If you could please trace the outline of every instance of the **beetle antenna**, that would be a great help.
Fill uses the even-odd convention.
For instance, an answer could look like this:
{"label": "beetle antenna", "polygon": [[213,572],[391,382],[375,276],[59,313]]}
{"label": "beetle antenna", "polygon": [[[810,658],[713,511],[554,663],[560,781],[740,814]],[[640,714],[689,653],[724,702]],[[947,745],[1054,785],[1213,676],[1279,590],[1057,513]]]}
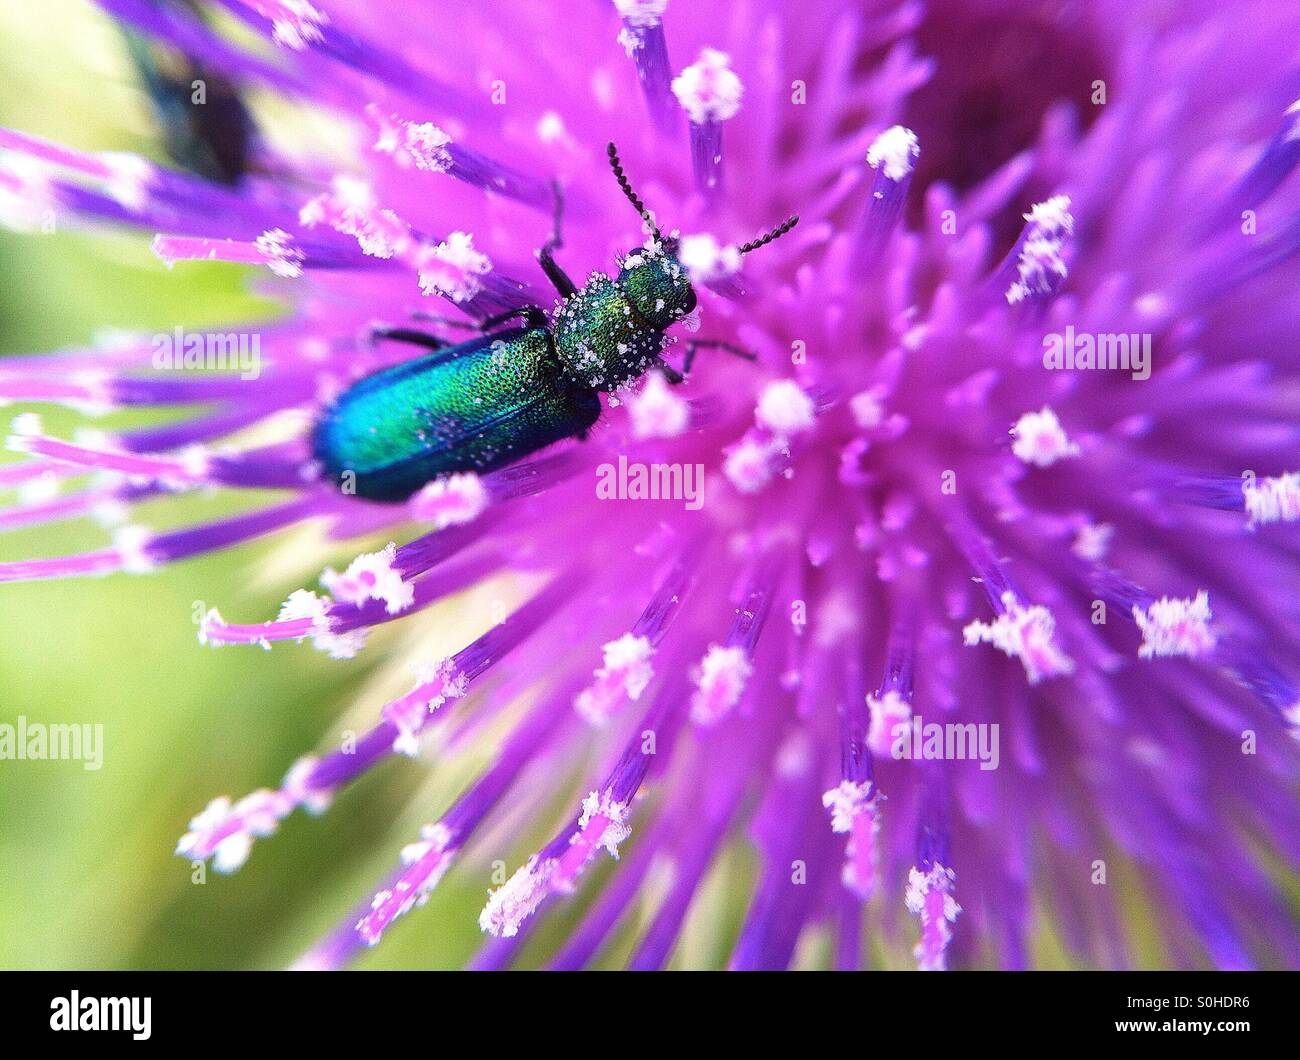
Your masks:
{"label": "beetle antenna", "polygon": [[740,255],[748,253],[774,241],[790,231],[798,224],[799,218],[797,214],[792,216],[769,232],[754,240],[744,244],[738,248]]}
{"label": "beetle antenna", "polygon": [[650,230],[656,240],[661,240],[661,234],[651,214],[646,208],[643,202],[632,188],[622,166],[615,144],[610,142],[607,149],[610,164],[622,191],[638,212]]}

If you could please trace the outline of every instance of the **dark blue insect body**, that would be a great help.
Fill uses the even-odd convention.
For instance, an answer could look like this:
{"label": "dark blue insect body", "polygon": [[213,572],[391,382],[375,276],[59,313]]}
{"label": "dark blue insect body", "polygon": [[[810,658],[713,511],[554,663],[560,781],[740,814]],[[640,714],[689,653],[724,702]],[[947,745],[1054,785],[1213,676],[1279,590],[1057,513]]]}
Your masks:
{"label": "dark blue insect body", "polygon": [[[580,290],[554,261],[553,251],[561,245],[558,191],[555,232],[537,256],[563,299],[550,317],[537,306],[525,307],[481,323],[484,330],[521,318],[525,324],[453,345],[411,329],[380,329],[375,336],[425,345],[434,351],[426,356],[379,371],[350,386],[324,413],[314,429],[313,452],[324,479],[370,500],[403,501],[436,477],[463,471],[486,472],[509,464],[565,438],[584,435],[601,414],[599,394],[625,387],[656,366],[676,383],[684,377],[662,360],[665,330],[695,308],[697,298],[672,240],[664,240],[628,184],[611,143],[610,160],[622,188],[651,228],[654,240],[626,256],[615,278],[596,272]],[[739,250],[745,253],[787,232],[798,220],[794,218]],[[684,369],[688,371],[696,347],[713,346],[746,353],[717,341],[688,342]]]}
{"label": "dark blue insect body", "polygon": [[536,325],[478,337],[372,374],[349,388],[318,423],[314,453],[327,477],[348,487],[347,472],[355,474],[355,492],[372,500],[402,501],[437,476],[462,471],[488,472],[562,439],[585,432],[597,421],[602,407],[595,391],[574,385],[561,373],[551,333]]}
{"label": "dark blue insect body", "polygon": [[[214,183],[237,184],[249,169],[256,130],[252,119],[234,84],[173,49],[168,49],[133,30],[122,29],[132,59],[147,90],[169,157],[181,167]],[[173,10],[176,19],[202,18],[202,10],[191,0],[157,0],[160,4]]]}

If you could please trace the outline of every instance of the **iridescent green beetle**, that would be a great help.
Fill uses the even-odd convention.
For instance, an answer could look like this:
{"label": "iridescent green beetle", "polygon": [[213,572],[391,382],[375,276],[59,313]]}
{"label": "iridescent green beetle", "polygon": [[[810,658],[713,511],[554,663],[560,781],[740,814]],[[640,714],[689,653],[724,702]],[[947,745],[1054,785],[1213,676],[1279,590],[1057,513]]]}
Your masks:
{"label": "iridescent green beetle", "polygon": [[[639,213],[654,238],[625,257],[615,278],[596,272],[580,290],[553,258],[562,243],[559,194],[553,233],[537,254],[542,267],[562,298],[551,318],[538,306],[527,306],[481,322],[484,332],[518,318],[523,324],[453,345],[412,328],[381,329],[376,336],[419,344],[433,351],[426,356],[381,370],[351,385],[325,410],[314,432],[313,451],[323,477],[336,483],[350,482],[356,495],[376,501],[401,502],[438,476],[467,471],[482,473],[503,467],[567,437],[583,437],[601,414],[600,393],[624,388],[654,367],[676,384],[685,377],[662,360],[666,329],[694,310],[697,298],[672,238],[665,239],[625,176],[614,144],[608,146],[610,164],[623,192]],[[682,372],[688,372],[697,348],[714,346],[751,358],[744,350],[714,339],[688,341]],[[797,215],[761,237],[738,248],[742,255],[774,240],[796,226]]]}

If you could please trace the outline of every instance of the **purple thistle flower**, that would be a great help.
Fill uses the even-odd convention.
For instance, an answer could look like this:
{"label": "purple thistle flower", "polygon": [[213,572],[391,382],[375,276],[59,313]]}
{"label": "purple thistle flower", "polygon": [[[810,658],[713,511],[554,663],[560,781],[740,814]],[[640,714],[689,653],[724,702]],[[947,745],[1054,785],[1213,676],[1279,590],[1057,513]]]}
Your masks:
{"label": "purple thistle flower", "polygon": [[[244,86],[268,88],[325,116],[338,139],[304,156],[268,138],[241,182],[227,187],[132,157],[93,154],[0,130],[0,220],[36,230],[44,214],[137,230],[169,267],[205,258],[253,266],[289,314],[262,327],[262,366],[248,378],[169,371],[147,336],[0,362],[0,400],[88,413],[174,405],[185,416],[162,426],[57,439],[27,410],[15,418],[0,486],[19,492],[0,529],[108,512],[122,521],[100,550],[0,564],[0,582],[148,570],[318,519],[334,538],[392,541],[290,592],[278,616],[204,617],[199,638],[210,646],[305,641],[338,660],[364,653],[367,633],[507,574],[525,589],[450,657],[430,660],[353,745],[303,757],[276,788],[212,801],[193,819],[176,852],[232,872],[297,808],[320,814],[364,773],[471,738],[493,747],[486,766],[400,853],[400,864],[299,965],[339,968],[427,898],[447,872],[481,872],[491,828],[553,835],[512,867],[484,902],[479,967],[504,967],[556,903],[582,901],[577,927],[546,960],[557,969],[588,963],[639,897],[659,888],[628,965],[667,964],[710,868],[736,839],[754,844],[762,865],[727,963],[736,968],[788,967],[801,940],[825,931],[840,968],[864,965],[863,933],[912,950],[918,967],[1026,965],[1043,915],[1077,961],[1108,967],[1135,964],[1126,884],[1106,879],[1106,862],[1130,862],[1174,963],[1231,967],[1300,965],[1300,937],[1272,863],[1300,863],[1297,554],[1300,490],[1294,253],[1300,248],[1294,10],[1287,4],[1040,3],[832,0],[798,12],[777,2],[594,2],[558,21],[546,5],[371,4],[356,0],[218,0],[269,48],[245,51],[179,5],[100,0],[106,12]],[[654,373],[608,396],[596,430],[497,470],[438,478],[400,505],[369,502],[323,478],[311,458],[311,424],[349,384],[412,354],[388,336],[418,328],[449,336],[508,309],[553,299],[530,254],[550,232],[554,178],[568,201],[559,256],[572,270],[612,270],[615,254],[663,229],[701,297],[686,327],[757,354],[751,365],[706,349],[680,389]],[[153,532],[130,515],[144,499],[217,487],[274,492],[260,508],[210,524]],[[639,501],[631,468],[670,468],[679,495]],[[581,797],[555,819],[551,783],[593,760]],[[613,138],[648,213],[635,218],[605,160]],[[747,242],[796,211],[800,226],[751,256]],[[605,500],[597,483],[617,469],[618,497]]]}

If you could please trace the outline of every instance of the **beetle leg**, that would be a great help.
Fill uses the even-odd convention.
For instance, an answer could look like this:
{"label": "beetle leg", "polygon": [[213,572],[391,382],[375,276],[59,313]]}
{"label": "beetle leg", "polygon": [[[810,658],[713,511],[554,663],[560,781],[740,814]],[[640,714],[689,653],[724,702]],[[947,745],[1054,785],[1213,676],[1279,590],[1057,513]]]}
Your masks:
{"label": "beetle leg", "polygon": [[576,293],[577,287],[554,258],[554,251],[563,247],[562,222],[564,207],[563,191],[558,181],[553,181],[554,210],[552,233],[544,244],[537,252],[537,256],[544,272],[562,297],[568,297]]}
{"label": "beetle leg", "polygon": [[540,306],[526,305],[474,321],[469,321],[446,318],[422,311],[416,311],[413,316],[420,320],[478,332],[486,332],[510,320],[522,319],[531,327],[547,327],[548,322],[545,312]]}
{"label": "beetle leg", "polygon": [[446,340],[414,329],[402,328],[376,327],[369,332],[371,341],[382,339],[390,339],[424,347],[431,350],[438,350],[453,344]]}
{"label": "beetle leg", "polygon": [[757,361],[756,355],[752,352],[734,344],[720,340],[702,339],[700,340],[689,340],[685,342],[685,352],[682,363],[681,374],[686,375],[690,374],[697,352],[700,348],[713,348],[722,349],[744,359],[751,361]]}
{"label": "beetle leg", "polygon": [[656,359],[658,367],[670,384],[675,385],[682,384],[685,380],[685,376],[661,359]]}
{"label": "beetle leg", "polygon": [[443,326],[465,330],[482,330],[480,321],[445,317],[420,310],[416,310],[411,314],[414,319],[438,324]]}
{"label": "beetle leg", "polygon": [[750,361],[756,361],[757,357],[755,353],[735,344],[721,340],[707,339],[700,339],[686,341],[687,353],[687,365],[693,357],[695,350],[699,348],[712,348],[721,349],[734,355]]}

